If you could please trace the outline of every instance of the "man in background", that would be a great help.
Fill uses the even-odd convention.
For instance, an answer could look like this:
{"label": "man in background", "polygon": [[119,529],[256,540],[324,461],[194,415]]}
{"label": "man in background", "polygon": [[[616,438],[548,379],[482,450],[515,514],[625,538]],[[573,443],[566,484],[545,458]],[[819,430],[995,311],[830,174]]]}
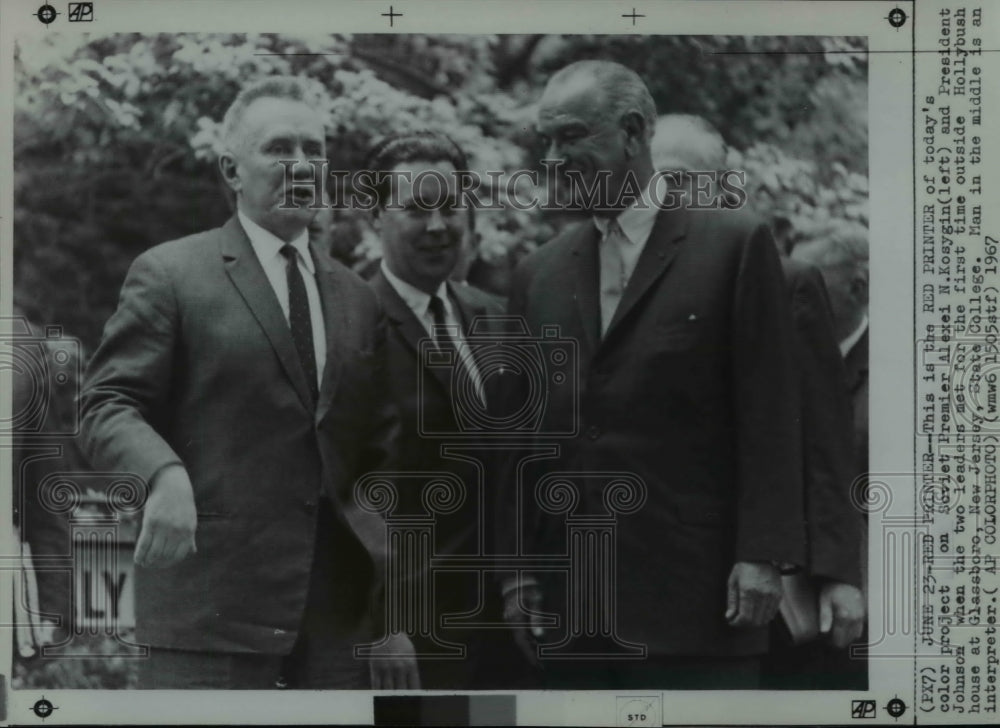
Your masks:
{"label": "man in background", "polygon": [[[851,471],[855,501],[864,504],[866,497],[861,485],[869,472],[869,354],[868,331],[869,261],[868,231],[862,225],[843,223],[814,233],[805,241],[798,243],[793,250],[793,258],[816,266],[821,272],[830,295],[833,318],[833,330],[844,365],[847,389],[852,405],[854,460]],[[847,664],[841,663],[845,672],[851,675],[852,686],[865,687],[867,674],[862,660],[855,660]],[[862,527],[861,554],[861,588],[867,593],[868,528],[866,519]],[[867,643],[867,627],[855,644],[861,646]]]}
{"label": "man in background", "polygon": [[[782,619],[772,626],[772,646],[765,664],[766,685],[776,688],[822,689],[855,687],[849,663],[844,662],[847,646],[861,633],[865,608],[861,588],[861,519],[850,498],[854,459],[849,396],[846,389],[830,297],[819,270],[808,263],[787,258],[784,246],[778,247],[795,330],[795,357],[802,404],[803,456],[808,557],[805,573],[783,576],[784,597],[781,609]],[[726,146],[721,134],[702,118],[683,115],[667,115],[659,119],[653,145],[660,169],[719,172],[726,166]]]}
{"label": "man in background", "polygon": [[137,474],[149,487],[135,554],[137,641],[151,647],[138,672],[143,688],[410,688],[419,686],[408,638],[391,634],[385,645],[394,658],[356,661],[354,645],[372,641],[372,612],[377,620],[386,545],[384,521],[356,506],[352,491],[357,478],[390,462],[398,425],[386,393],[384,320],[374,295],[363,282],[308,241],[307,227],[315,214],[312,162],[325,158],[325,127],[310,89],[293,77],[270,77],[244,87],[225,115],[220,171],[237,199],[237,213],[221,227],[154,247],[135,259],[124,283],[119,304],[90,363],[82,396],[83,447],[97,469]]}
{"label": "man in background", "polygon": [[833,318],[833,332],[846,368],[847,382],[853,405],[855,463],[853,469],[856,478],[868,472],[868,321],[869,259],[867,230],[859,225],[845,223],[813,234],[808,239],[798,243],[793,250],[792,258],[816,266],[821,272],[829,293]]}

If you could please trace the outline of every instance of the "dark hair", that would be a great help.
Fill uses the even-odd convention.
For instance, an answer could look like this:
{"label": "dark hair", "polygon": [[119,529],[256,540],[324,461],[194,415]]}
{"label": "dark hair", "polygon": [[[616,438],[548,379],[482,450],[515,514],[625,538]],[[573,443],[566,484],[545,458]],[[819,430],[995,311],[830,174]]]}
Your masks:
{"label": "dark hair", "polygon": [[390,194],[391,178],[387,173],[400,164],[407,162],[422,161],[431,162],[446,161],[451,163],[456,170],[468,170],[468,161],[466,155],[450,137],[441,133],[428,130],[422,130],[390,136],[382,139],[369,151],[364,167],[372,176],[372,181],[376,196],[376,208],[383,208]]}

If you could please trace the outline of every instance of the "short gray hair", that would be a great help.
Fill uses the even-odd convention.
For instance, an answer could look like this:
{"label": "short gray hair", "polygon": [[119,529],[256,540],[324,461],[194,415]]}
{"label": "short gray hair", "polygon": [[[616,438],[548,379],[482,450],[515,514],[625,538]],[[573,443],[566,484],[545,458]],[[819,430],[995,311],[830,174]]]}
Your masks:
{"label": "short gray hair", "polygon": [[[869,262],[869,236],[867,227],[858,223],[845,221],[836,221],[804,232],[801,239],[793,249],[793,256],[803,259],[821,268],[831,268],[848,267],[854,270],[868,270]],[[799,256],[794,256],[795,251],[799,252]]]}
{"label": "short gray hair", "polygon": [[655,141],[651,147],[654,166],[657,170],[672,169],[679,165],[685,171],[718,171],[724,169],[727,156],[727,146],[721,134],[712,124],[702,117],[688,114],[669,114],[658,118],[655,127]]}
{"label": "short gray hair", "polygon": [[238,132],[247,108],[255,101],[262,98],[272,98],[285,99],[300,102],[317,110],[320,108],[319,93],[302,78],[291,76],[269,76],[254,82],[242,88],[226,112],[222,124],[222,141],[226,150],[234,151],[239,141]]}
{"label": "short gray hair", "polygon": [[648,144],[652,138],[657,116],[656,106],[646,84],[635,71],[619,63],[602,60],[583,60],[571,64],[559,70],[551,77],[549,84],[563,83],[576,76],[583,75],[592,78],[605,95],[608,105],[605,115],[616,123],[628,113],[633,112],[639,113],[645,122],[644,141]]}

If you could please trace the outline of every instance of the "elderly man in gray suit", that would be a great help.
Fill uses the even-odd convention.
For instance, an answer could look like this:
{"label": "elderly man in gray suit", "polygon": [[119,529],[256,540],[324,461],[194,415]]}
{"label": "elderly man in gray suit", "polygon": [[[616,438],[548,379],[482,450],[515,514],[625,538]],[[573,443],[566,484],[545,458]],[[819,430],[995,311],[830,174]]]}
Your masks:
{"label": "elderly man in gray suit", "polygon": [[394,656],[365,663],[354,658],[354,644],[373,640],[372,614],[377,615],[386,544],[383,520],[355,505],[352,487],[361,474],[384,467],[394,447],[398,425],[384,382],[384,321],[375,297],[366,284],[307,240],[307,225],[315,214],[310,161],[325,157],[325,127],[308,88],[299,79],[273,76],[244,88],[226,114],[220,170],[237,199],[237,213],[221,227],[154,247],[135,259],[124,282],[118,307],[89,366],[82,398],[84,447],[99,469],[135,473],[150,487],[136,550],[136,615],[138,640],[150,646],[150,657],[140,665],[140,684],[147,688],[385,688],[418,686],[408,638],[392,634],[380,649]]}

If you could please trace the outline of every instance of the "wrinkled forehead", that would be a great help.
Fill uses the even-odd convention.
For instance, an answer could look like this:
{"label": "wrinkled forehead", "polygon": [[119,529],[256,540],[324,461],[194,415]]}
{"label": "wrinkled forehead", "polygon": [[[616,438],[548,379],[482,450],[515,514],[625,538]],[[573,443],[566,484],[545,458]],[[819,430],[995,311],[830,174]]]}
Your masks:
{"label": "wrinkled forehead", "polygon": [[592,77],[582,73],[568,75],[565,79],[555,79],[546,86],[538,106],[538,123],[540,127],[575,120],[587,122],[596,119],[604,105],[603,99],[604,94]]}

